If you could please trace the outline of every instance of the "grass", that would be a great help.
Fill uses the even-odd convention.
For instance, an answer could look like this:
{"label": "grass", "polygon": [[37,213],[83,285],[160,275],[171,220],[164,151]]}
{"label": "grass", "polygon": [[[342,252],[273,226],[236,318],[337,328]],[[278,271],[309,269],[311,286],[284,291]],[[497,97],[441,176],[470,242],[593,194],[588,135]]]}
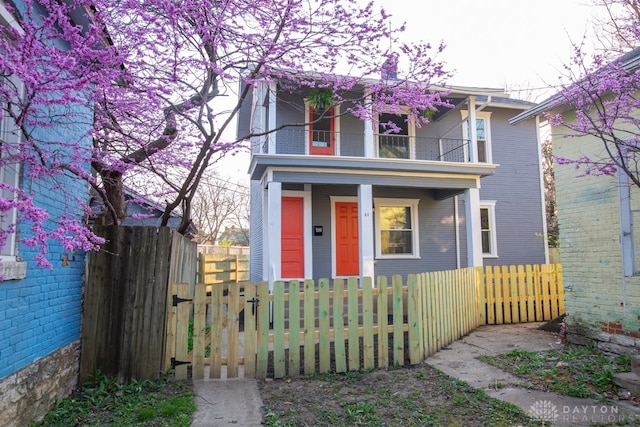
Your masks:
{"label": "grass", "polygon": [[602,399],[615,397],[619,389],[613,378],[616,373],[630,371],[630,357],[623,355],[611,358],[604,355],[589,347],[567,346],[560,351],[534,352],[522,350],[516,350],[496,356],[480,356],[480,360],[523,378],[527,387],[538,389],[547,390],[574,397]]}
{"label": "grass", "polygon": [[135,380],[128,384],[122,385],[98,372],[92,382],[85,385],[70,397],[57,400],[42,422],[31,423],[31,427],[42,426],[104,426],[187,427],[191,425],[192,416],[196,409],[194,396],[190,388],[186,383],[173,381],[166,376],[155,380]]}

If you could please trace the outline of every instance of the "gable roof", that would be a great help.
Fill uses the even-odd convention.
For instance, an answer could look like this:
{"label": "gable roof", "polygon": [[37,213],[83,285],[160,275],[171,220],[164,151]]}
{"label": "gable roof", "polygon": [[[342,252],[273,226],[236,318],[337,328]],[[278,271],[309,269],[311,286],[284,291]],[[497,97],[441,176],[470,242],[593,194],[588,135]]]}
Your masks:
{"label": "gable roof", "polygon": [[[535,106],[510,119],[509,123],[513,125],[530,118],[534,117],[561,105],[563,104],[563,99],[562,92],[558,92]],[[623,55],[617,59],[625,70],[634,70],[640,68],[640,46]]]}

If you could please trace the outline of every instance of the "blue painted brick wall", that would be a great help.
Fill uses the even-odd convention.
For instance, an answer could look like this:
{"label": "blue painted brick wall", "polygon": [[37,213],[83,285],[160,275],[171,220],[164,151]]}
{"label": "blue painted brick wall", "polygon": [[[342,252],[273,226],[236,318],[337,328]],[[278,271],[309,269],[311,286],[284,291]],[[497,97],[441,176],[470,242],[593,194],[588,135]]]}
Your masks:
{"label": "blue painted brick wall", "polygon": [[[66,253],[60,244],[50,242],[49,259],[54,269],[44,269],[36,266],[35,256],[37,252],[23,245],[18,245],[18,254],[27,264],[26,279],[0,282],[0,378],[7,376],[62,347],[80,339],[82,308],[82,291],[84,268],[84,253],[67,253],[70,259],[66,267],[62,265],[62,256]],[[26,178],[22,187],[34,195],[37,205],[45,208],[53,221],[47,225],[53,227],[57,217],[66,211],[74,213],[80,217],[82,213],[77,206],[66,206],[70,197],[59,190],[52,188],[53,184],[45,182],[31,182]],[[87,184],[69,177],[59,177],[57,181],[63,180],[64,188],[76,197],[89,194]],[[68,133],[69,141],[76,141],[80,144],[90,144],[89,140],[82,137],[86,129],[76,123],[63,129]],[[31,237],[30,223],[19,222],[19,237]]]}

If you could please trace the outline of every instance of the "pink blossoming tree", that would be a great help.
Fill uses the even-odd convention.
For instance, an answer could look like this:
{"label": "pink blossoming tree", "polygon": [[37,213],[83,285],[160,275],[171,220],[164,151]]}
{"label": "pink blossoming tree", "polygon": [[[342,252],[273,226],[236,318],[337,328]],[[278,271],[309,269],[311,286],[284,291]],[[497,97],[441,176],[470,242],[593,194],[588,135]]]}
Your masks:
{"label": "pink blossoming tree", "polygon": [[[640,45],[640,2],[636,0],[599,0],[593,3],[604,7],[610,20],[599,21],[601,30],[596,39],[604,49],[593,55],[586,54],[585,43],[574,45],[574,55],[566,66],[561,91],[550,100],[550,107],[573,111],[576,115],[564,116],[560,113],[549,116],[551,125],[558,127],[563,126],[569,130],[568,137],[593,136],[602,142],[603,152],[601,157],[555,158],[559,164],[572,164],[584,174],[615,175],[619,170],[626,174],[633,184],[640,187],[640,96],[640,64],[638,60],[640,52],[631,49]],[[629,52],[612,60],[612,52]]]}
{"label": "pink blossoming tree", "polygon": [[[33,180],[47,180],[63,175],[87,182],[105,205],[107,222],[118,223],[126,216],[123,185],[130,183],[140,193],[165,203],[164,224],[175,209],[183,214],[182,232],[189,226],[191,206],[199,181],[219,157],[243,149],[247,134],[236,140],[229,131],[254,82],[286,78],[289,85],[330,88],[335,104],[350,103],[343,113],[367,119],[377,105],[403,105],[410,110],[409,118],[423,124],[428,120],[423,112],[444,104],[440,94],[430,89],[448,76],[436,58],[443,47],[421,43],[402,43],[397,39],[404,29],[391,27],[387,12],[350,0],[25,0],[8,7],[21,28],[6,28],[0,39],[0,75],[5,83],[0,90],[0,119],[12,122],[11,130],[20,140],[16,146],[2,148],[1,165],[20,164]],[[17,207],[21,220],[32,222],[36,237],[27,243],[42,248],[41,264],[46,265],[46,246],[51,239],[62,241],[67,249],[95,249],[101,241],[83,226],[81,217],[49,218],[43,206],[38,206],[29,191],[4,185],[5,197],[0,197],[0,213]],[[381,79],[384,64],[399,59],[397,79]],[[89,215],[85,194],[66,194],[67,203],[80,204]],[[64,130],[75,127],[91,128],[89,134],[71,138]],[[356,87],[369,97],[347,99],[341,95]],[[0,244],[15,230],[0,229]],[[77,113],[73,106],[85,106],[84,114]],[[48,220],[57,222],[54,228],[43,226]],[[89,136],[92,144],[81,144]]]}

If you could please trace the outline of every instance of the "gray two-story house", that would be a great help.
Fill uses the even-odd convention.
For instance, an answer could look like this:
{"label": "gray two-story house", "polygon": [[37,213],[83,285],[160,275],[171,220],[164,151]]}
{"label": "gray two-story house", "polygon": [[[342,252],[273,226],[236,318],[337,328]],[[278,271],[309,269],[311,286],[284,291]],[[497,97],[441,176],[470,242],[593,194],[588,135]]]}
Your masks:
{"label": "gray two-story house", "polygon": [[537,264],[547,262],[546,230],[541,173],[541,160],[537,124],[530,121],[511,127],[507,119],[530,107],[531,103],[512,99],[501,90],[459,87],[449,88],[445,96],[450,105],[432,114],[429,123],[417,126],[396,108],[394,112],[380,111],[369,120],[361,120],[348,113],[348,105],[335,105],[328,108],[315,108],[304,91],[290,91],[276,82],[254,84],[250,101],[245,103],[239,115],[238,137],[260,134],[251,138],[251,162],[249,170],[251,182],[251,281],[390,275],[415,273],[484,265]]}

